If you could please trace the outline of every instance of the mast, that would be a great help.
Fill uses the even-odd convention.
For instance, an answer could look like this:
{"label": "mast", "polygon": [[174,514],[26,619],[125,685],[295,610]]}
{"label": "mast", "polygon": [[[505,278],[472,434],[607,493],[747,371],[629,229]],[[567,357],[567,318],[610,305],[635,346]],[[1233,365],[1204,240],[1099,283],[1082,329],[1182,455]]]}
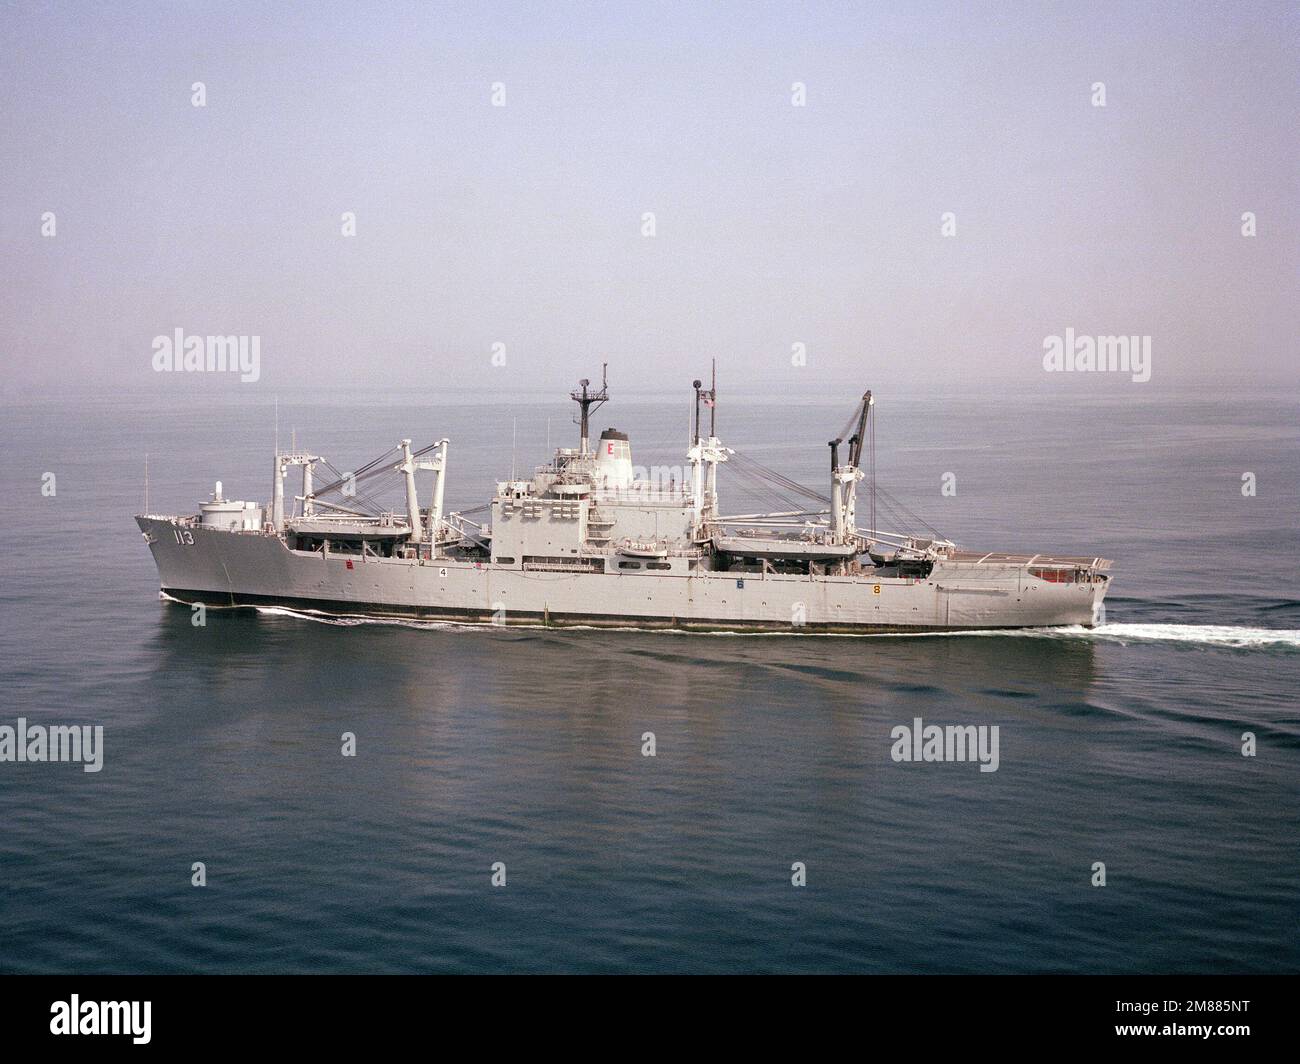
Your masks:
{"label": "mast", "polygon": [[716,436],[716,419],[717,401],[716,378],[716,359],[712,359],[711,369],[711,385],[709,390],[704,393],[704,401],[710,412],[710,431],[709,440],[710,450],[704,455],[709,464],[706,487],[707,495],[716,511],[717,501],[717,449],[719,442]]}
{"label": "mast", "polygon": [[[431,553],[436,551],[437,536],[442,522],[445,477],[449,439],[444,438],[415,454],[411,453],[411,439],[403,439],[400,444],[402,452],[402,460],[396,468],[404,475],[408,517],[411,530],[410,541],[417,544],[427,542],[432,544]],[[422,525],[415,481],[415,472],[424,470],[436,472],[432,505],[429,510],[428,527]],[[421,455],[436,448],[438,452],[434,458],[422,458]]]}
{"label": "mast", "polygon": [[436,544],[438,535],[442,522],[442,517],[444,502],[444,490],[447,462],[449,440],[443,437],[436,445],[439,449],[438,457],[433,464],[436,470],[433,504],[430,512],[429,541]]}
{"label": "mast", "polygon": [[416,467],[411,450],[411,438],[401,440],[402,462],[398,469],[404,474],[411,542],[418,543],[422,540],[421,526],[414,474]]}
{"label": "mast", "polygon": [[691,383],[694,390],[694,416],[693,443],[697,446],[700,442],[700,409],[702,392],[701,391],[702,382],[697,378]]}
{"label": "mast", "polygon": [[839,446],[843,442],[840,437],[828,442],[831,454],[832,500],[833,537],[835,542],[843,542],[844,532],[843,471],[839,465],[838,456]]}
{"label": "mast", "polygon": [[271,522],[274,530],[277,534],[284,531],[284,477],[286,468],[278,451],[278,444],[274,462]]}
{"label": "mast", "polygon": [[694,442],[698,444],[701,440],[701,418],[700,411],[701,403],[710,410],[710,420],[709,439],[716,438],[716,358],[712,365],[711,385],[709,389],[703,389],[701,380],[695,379],[692,383],[695,393],[694,422]]}
{"label": "mast", "polygon": [[314,488],[313,479],[314,462],[310,460],[302,462],[302,494],[303,498],[302,509],[302,516],[307,517],[312,516],[313,508],[313,492]]}
{"label": "mast", "polygon": [[717,401],[716,378],[716,358],[711,361],[711,386],[709,391],[710,425],[710,438],[716,437],[716,413]]}
{"label": "mast", "polygon": [[585,378],[579,381],[579,388],[571,392],[570,397],[580,405],[580,454],[584,455],[589,453],[589,420],[590,412],[602,405],[608,400],[607,383],[607,363],[602,363],[602,381],[599,391],[590,390],[590,381]]}
{"label": "mast", "polygon": [[[727,460],[728,450],[722,446],[716,435],[716,361],[712,371],[711,388],[704,390],[700,379],[692,380],[694,396],[693,423],[690,427],[691,441],[687,456],[692,468],[692,504],[695,534],[699,537],[706,509],[717,515],[717,464]],[[710,435],[705,439],[701,434],[701,402],[710,409]]]}
{"label": "mast", "polygon": [[274,531],[278,534],[283,531],[284,515],[283,480],[285,469],[282,464],[279,449],[279,427],[278,394],[273,397],[274,401],[274,459],[271,516],[271,521]]}
{"label": "mast", "polygon": [[694,515],[693,523],[697,534],[702,519],[704,500],[704,484],[703,451],[700,434],[700,410],[702,381],[695,379],[691,383],[694,391],[694,416],[692,436],[692,445],[687,454],[692,466],[692,507]]}

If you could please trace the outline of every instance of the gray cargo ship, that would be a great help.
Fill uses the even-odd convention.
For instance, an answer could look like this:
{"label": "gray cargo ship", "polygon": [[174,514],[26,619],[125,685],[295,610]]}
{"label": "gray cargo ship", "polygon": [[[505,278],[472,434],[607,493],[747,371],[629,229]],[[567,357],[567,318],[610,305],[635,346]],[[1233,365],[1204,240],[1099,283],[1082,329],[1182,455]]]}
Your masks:
{"label": "gray cargo ship", "polygon": [[[1107,559],[965,551],[936,533],[882,532],[875,527],[874,399],[868,391],[830,448],[829,495],[806,487],[724,446],[716,435],[717,389],[695,381],[692,431],[680,480],[637,476],[628,435],[611,428],[590,440],[590,415],[610,398],[604,378],[598,388],[584,379],[570,396],[578,406],[579,446],[559,449],[531,478],[500,481],[490,502],[474,511],[443,513],[449,440],[413,450],[410,439],[355,472],[342,473],[323,457],[299,450],[275,454],[270,504],[224,499],[221,483],[195,516],[141,514],[136,519],[157,564],[163,596],[180,602],[235,607],[277,606],[344,616],[428,618],[470,623],[812,633],[924,632],[1096,624],[1108,584]],[[803,506],[769,513],[723,514],[718,500],[718,467],[725,463]],[[405,488],[405,512],[386,509],[372,494],[383,477],[399,477]],[[416,474],[433,473],[430,505],[420,506]],[[285,485],[293,466],[301,471],[301,492],[286,503]],[[857,526],[858,486],[871,509],[868,527]]]}

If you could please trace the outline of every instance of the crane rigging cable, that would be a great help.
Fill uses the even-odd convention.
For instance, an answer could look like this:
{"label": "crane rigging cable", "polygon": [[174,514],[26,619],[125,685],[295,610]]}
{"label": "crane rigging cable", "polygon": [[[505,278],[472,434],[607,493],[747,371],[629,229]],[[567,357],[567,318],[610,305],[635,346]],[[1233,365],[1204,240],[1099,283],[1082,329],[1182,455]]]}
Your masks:
{"label": "crane rigging cable", "polygon": [[744,463],[738,463],[730,469],[743,483],[747,493],[770,504],[774,503],[777,510],[801,509],[802,507],[790,493],[778,490],[771,482],[756,471],[747,467]]}
{"label": "crane rigging cable", "polygon": [[737,472],[742,470],[812,501],[818,502],[824,505],[829,505],[830,497],[804,485],[783,474],[776,471],[739,452],[734,452],[730,457],[730,461],[736,463]]}
{"label": "crane rigging cable", "polygon": [[[879,485],[876,474],[875,410],[864,396],[854,407],[836,440],[852,439],[860,433],[867,436],[850,449],[852,464],[860,466],[864,445],[868,452],[865,473],[870,509],[870,530],[877,530],[877,505],[889,520],[906,530],[921,528],[936,540],[944,538],[941,533],[898,499]],[[741,477],[750,492],[772,500],[778,500],[795,508],[795,495],[825,507],[831,506],[831,498],[774,470],[743,454],[733,451],[727,468]]]}
{"label": "crane rigging cable", "polygon": [[[354,489],[350,495],[341,489],[338,493],[352,501],[363,503],[365,508],[373,517],[384,511],[384,506],[369,493]],[[336,483],[345,483],[350,479],[326,459],[319,460],[337,479]],[[320,501],[321,492],[315,492],[315,498]]]}
{"label": "crane rigging cable", "polygon": [[[395,473],[400,469],[397,464],[384,464],[401,452],[395,447],[355,471],[350,478],[343,476],[315,491],[315,496],[319,497],[339,491],[350,481],[353,486],[385,474]],[[440,444],[433,443],[412,453],[412,458],[419,458],[435,450]]]}

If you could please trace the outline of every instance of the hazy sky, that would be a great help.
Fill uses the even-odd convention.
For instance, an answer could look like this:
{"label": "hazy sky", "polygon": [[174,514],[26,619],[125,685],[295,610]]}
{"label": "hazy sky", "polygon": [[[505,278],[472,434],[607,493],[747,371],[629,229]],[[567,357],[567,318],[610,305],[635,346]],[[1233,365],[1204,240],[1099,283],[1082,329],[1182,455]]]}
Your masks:
{"label": "hazy sky", "polygon": [[[261,380],[203,379],[201,387],[286,392],[311,385],[560,387],[610,361],[612,378],[629,387],[674,386],[718,360],[725,376],[793,390],[823,380],[910,381],[1042,374],[1043,337],[1065,331],[1151,335],[1154,380],[1296,374],[1300,6],[1294,3],[468,4],[80,3],[0,7],[0,338],[7,396],[73,385],[162,392],[179,382],[151,368],[153,337],[170,333],[259,335]],[[355,212],[356,236],[341,236],[343,212]],[[793,344],[806,344],[807,366],[791,366]],[[1257,236],[1241,235],[1245,211],[1256,214]],[[941,234],[943,212],[956,215],[956,236]],[[41,235],[44,212],[55,213],[56,236]],[[207,106],[192,106],[192,84],[202,81]],[[794,83],[806,85],[806,106],[792,105]],[[655,213],[655,236],[643,236],[643,213]],[[1106,106],[1094,106],[1093,83],[1104,82]],[[493,106],[493,83],[505,85],[505,107]],[[505,366],[492,365],[493,344],[505,344]]]}

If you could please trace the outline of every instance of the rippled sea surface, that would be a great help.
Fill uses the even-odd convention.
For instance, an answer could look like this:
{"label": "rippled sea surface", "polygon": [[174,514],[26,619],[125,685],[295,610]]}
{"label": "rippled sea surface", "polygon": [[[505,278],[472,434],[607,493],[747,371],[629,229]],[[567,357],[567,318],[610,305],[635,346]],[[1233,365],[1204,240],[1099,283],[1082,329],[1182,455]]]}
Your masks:
{"label": "rippled sea surface", "polygon": [[[219,477],[232,497],[266,498],[275,408],[234,388],[190,398],[11,402],[0,411],[4,488],[0,722],[103,724],[105,767],[0,763],[0,970],[27,972],[661,971],[682,972],[1274,972],[1300,969],[1300,554],[1296,396],[1097,393],[881,398],[878,465],[881,485],[964,546],[1109,556],[1116,562],[1106,621],[1099,629],[959,636],[836,638],[474,628],[430,624],[342,623],[280,611],[209,611],[205,628],[158,597],[156,571],[130,516],[142,508],[144,453],[149,453],[151,510],[192,514]],[[360,395],[279,399],[279,433],[351,469],[405,437],[452,437],[450,507],[480,504],[513,463],[523,471],[575,434],[563,403]],[[850,413],[846,399],[733,400],[723,407],[720,436],[758,460],[820,487],[829,440]],[[925,723],[999,726],[1000,765],[894,763],[890,729],[920,717]],[[631,434],[637,464],[681,464],[685,404],[629,395],[596,417]],[[723,471],[729,510],[763,505]],[[340,757],[341,733],[357,735],[357,757]],[[207,887],[190,886],[193,862],[206,863]],[[791,886],[792,863],[806,863],[808,886]],[[506,886],[490,886],[492,863],[506,864]],[[56,496],[41,495],[42,473],[57,474]],[[957,496],[940,495],[943,474],[956,474]],[[646,731],[656,734],[657,757],[641,756]],[[1256,756],[1242,757],[1243,732],[1255,734]],[[1242,473],[1255,473],[1257,494],[1242,495]],[[1105,862],[1106,886],[1092,886],[1094,862]]]}

